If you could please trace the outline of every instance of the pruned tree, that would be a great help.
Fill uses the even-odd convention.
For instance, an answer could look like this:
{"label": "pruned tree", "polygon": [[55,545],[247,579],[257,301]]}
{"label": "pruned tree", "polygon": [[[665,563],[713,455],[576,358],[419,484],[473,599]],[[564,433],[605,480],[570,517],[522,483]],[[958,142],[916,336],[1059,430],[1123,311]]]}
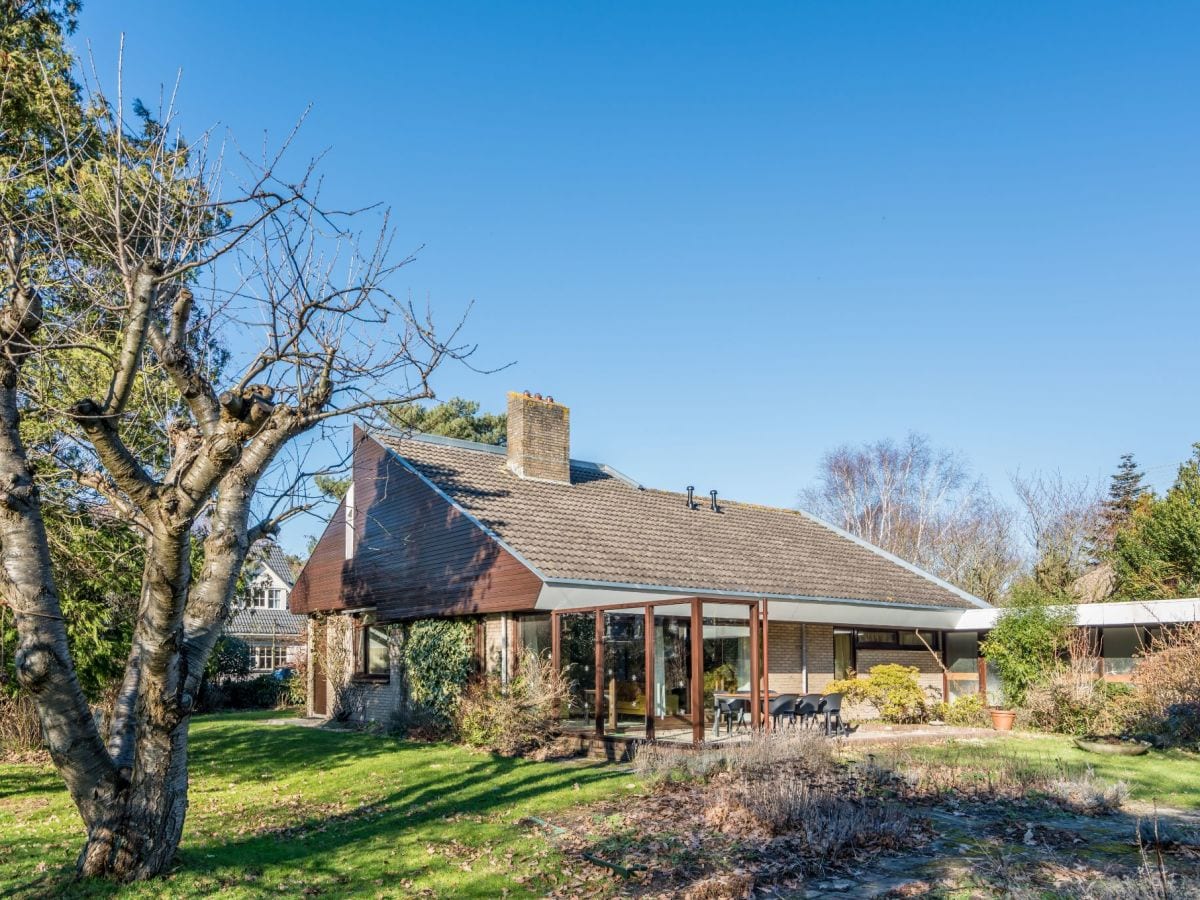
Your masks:
{"label": "pruned tree", "polygon": [[[51,128],[14,132],[18,118],[5,107],[3,145],[11,150],[0,212],[0,528],[0,592],[15,614],[17,679],[37,704],[49,752],[87,828],[80,874],[130,880],[162,873],[175,857],[187,808],[187,734],[199,686],[250,545],[297,511],[286,486],[312,482],[296,443],[334,420],[432,396],[430,377],[440,364],[471,352],[455,343],[458,328],[439,336],[430,316],[388,291],[389,278],[410,259],[393,257],[387,220],[365,241],[348,214],[323,210],[312,166],[291,180],[282,176],[282,152],[254,163],[242,156],[248,180],[231,192],[224,160],[205,135],[188,144],[177,134],[170,102],[155,116],[125,117],[122,98],[48,91]],[[101,734],[80,685],[67,637],[34,471],[21,432],[24,420],[65,420],[72,446],[52,458],[60,471],[138,532],[144,557],[136,622],[109,733]],[[44,376],[69,354],[83,355],[94,374],[94,393],[74,394],[71,382]],[[139,384],[161,378],[169,397],[151,428],[130,404]],[[227,335],[235,351],[224,367],[208,355],[209,335]],[[277,487],[264,504],[264,483]]]}
{"label": "pruned tree", "polygon": [[801,505],[825,520],[990,601],[999,596],[1014,573],[1018,562],[1012,539],[1012,516],[993,499],[982,480],[974,477],[960,454],[933,447],[926,436],[911,433],[903,442],[885,439],[857,446],[843,445],[823,456],[816,484],[801,493]]}

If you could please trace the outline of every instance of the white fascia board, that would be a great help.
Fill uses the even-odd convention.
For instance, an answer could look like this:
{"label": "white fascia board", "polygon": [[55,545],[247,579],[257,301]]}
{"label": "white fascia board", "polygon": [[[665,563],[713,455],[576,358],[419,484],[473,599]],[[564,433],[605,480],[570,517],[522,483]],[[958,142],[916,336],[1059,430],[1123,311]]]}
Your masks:
{"label": "white fascia board", "polygon": [[[1085,627],[1144,625],[1183,623],[1200,621],[1200,597],[1175,600],[1105,602],[1078,604],[1067,608],[1075,610],[1075,624]],[[1003,608],[994,608],[985,610],[969,610],[962,613],[954,630],[986,630],[994,626]]]}
{"label": "white fascia board", "polygon": [[1200,599],[1189,598],[1178,600],[1154,601],[1140,601],[1082,604],[1077,606],[1078,624],[1096,626],[1173,624],[1200,621]]}

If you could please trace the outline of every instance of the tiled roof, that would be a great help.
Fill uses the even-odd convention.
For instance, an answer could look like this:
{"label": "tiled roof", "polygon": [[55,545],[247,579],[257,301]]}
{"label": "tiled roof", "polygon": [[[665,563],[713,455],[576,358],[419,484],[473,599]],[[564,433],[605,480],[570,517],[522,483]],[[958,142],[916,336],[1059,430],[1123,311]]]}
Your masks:
{"label": "tiled roof", "polygon": [[264,540],[255,544],[251,549],[248,555],[252,560],[258,560],[269,568],[290,587],[295,583],[291,565],[279,544],[269,540]]}
{"label": "tiled roof", "polygon": [[225,627],[225,632],[236,635],[300,635],[305,617],[294,615],[285,609],[272,609],[260,607],[249,607],[234,611]]}
{"label": "tiled roof", "polygon": [[375,433],[376,438],[502,540],[549,581],[582,581],[757,595],[838,599],[963,608],[986,604],[800,511],[719,500],[719,513],[710,510],[708,496],[696,497],[696,508],[688,509],[682,493],[642,488],[607,467],[571,460],[571,485],[520,479],[506,468],[503,448]]}

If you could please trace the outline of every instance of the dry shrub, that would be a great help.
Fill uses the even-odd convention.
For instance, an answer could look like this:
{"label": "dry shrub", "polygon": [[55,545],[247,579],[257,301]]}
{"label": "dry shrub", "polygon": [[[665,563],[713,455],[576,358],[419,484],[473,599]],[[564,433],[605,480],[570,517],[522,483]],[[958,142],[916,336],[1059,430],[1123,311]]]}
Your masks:
{"label": "dry shrub", "polygon": [[1107,682],[1099,676],[1100,667],[1099,648],[1094,634],[1083,628],[1074,628],[1068,634],[1066,643],[1067,655],[1043,683],[1031,687],[1027,692],[1025,708],[1022,712],[1026,724],[1037,729],[1072,735],[1105,735],[1126,733],[1139,709],[1131,686],[1124,684]]}
{"label": "dry shrub", "polygon": [[1065,772],[1049,779],[1042,790],[1066,809],[1088,815],[1105,815],[1118,812],[1130,793],[1125,781],[1109,782],[1096,776],[1093,767],[1089,766],[1082,772]]}
{"label": "dry shrub", "polygon": [[763,770],[730,779],[717,794],[705,814],[708,826],[743,839],[754,836],[767,841],[788,861],[786,867],[791,873],[805,875],[818,873],[863,851],[897,850],[912,845],[921,833],[920,823],[906,815],[899,806],[859,796],[852,790],[842,791],[828,785],[812,784],[790,772],[779,773],[773,776]]}
{"label": "dry shrub", "polygon": [[0,752],[7,754],[27,754],[39,752],[43,746],[40,723],[35,705],[32,699],[23,693],[15,695],[0,691]]}
{"label": "dry shrub", "polygon": [[836,744],[821,733],[799,729],[785,729],[776,731],[754,734],[747,741],[726,743],[716,747],[694,750],[681,745],[650,743],[639,746],[634,761],[635,770],[651,781],[686,779],[707,779],[717,772],[740,774],[798,767],[809,773],[829,772],[835,765]]}
{"label": "dry shrub", "polygon": [[460,701],[456,723],[459,736],[467,744],[508,756],[530,753],[538,750],[552,742],[560,732],[558,709],[569,700],[569,684],[549,660],[527,651],[520,658],[516,675],[503,685],[498,678],[488,678],[469,686]]}
{"label": "dry shrub", "polygon": [[1195,673],[1200,672],[1200,621],[1181,625],[1165,626],[1151,638],[1147,647],[1135,670],[1134,682],[1142,693],[1150,712],[1164,714],[1169,706],[1187,703],[1200,705],[1200,680]]}
{"label": "dry shrub", "polygon": [[1027,694],[1025,711],[1029,725],[1038,729],[1069,735],[1113,735],[1126,733],[1141,710],[1135,692],[1126,684],[1105,682],[1093,673],[1088,681],[1066,671],[1053,675],[1049,682],[1030,689]]}
{"label": "dry shrub", "polygon": [[904,798],[919,802],[933,802],[949,798],[984,803],[999,801],[1017,802],[1042,799],[1074,812],[1091,815],[1099,815],[1117,811],[1129,792],[1124,782],[1108,782],[1098,777],[1091,766],[1073,767],[1059,761],[1052,772],[1018,757],[990,751],[984,758],[933,759],[896,748],[880,760],[880,765],[892,772]]}

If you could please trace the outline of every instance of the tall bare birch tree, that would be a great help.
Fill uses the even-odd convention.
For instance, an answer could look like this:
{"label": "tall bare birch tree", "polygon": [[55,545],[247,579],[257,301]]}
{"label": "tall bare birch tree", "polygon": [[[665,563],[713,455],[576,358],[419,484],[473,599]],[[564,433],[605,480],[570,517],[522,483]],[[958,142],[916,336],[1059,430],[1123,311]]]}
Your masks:
{"label": "tall bare birch tree", "polygon": [[[255,516],[263,480],[288,483],[279,470],[297,439],[341,416],[368,415],[380,406],[431,397],[430,376],[445,360],[466,356],[455,335],[438,336],[430,318],[388,292],[389,277],[408,259],[393,260],[387,223],[369,241],[352,232],[348,217],[321,209],[311,167],[293,181],[282,178],[280,156],[241,165],[251,173],[237,191],[227,193],[225,164],[205,136],[189,144],[179,138],[170,107],[126,121],[123,100],[68,92],[50,96],[45,134],[8,131],[1,138],[8,153],[0,226],[0,593],[14,614],[19,640],[15,661],[18,680],[37,705],[49,751],[87,827],[80,874],[130,880],[161,874],[175,857],[187,809],[188,725],[204,670],[250,544],[294,511],[284,501]],[[130,653],[109,733],[102,734],[82,692],[72,660],[35,481],[20,426],[25,418],[63,418],[75,447],[61,459],[62,473],[135,527],[145,543],[142,587]],[[140,380],[164,377],[172,397],[155,428],[134,427],[130,401]],[[94,375],[94,393],[71,396],[66,381],[44,376],[67,354],[87,356]],[[224,335],[243,349],[222,369],[206,356],[206,334]],[[7,25],[48,5],[7,3]],[[193,544],[203,521],[202,567],[193,572]],[[18,120],[4,108],[6,130]]]}
{"label": "tall bare birch tree", "polygon": [[1021,563],[1013,541],[1012,513],[996,502],[981,480],[974,477],[960,455],[934,447],[926,436],[911,433],[902,441],[884,439],[856,446],[844,445],[824,454],[815,485],[802,492],[800,504],[825,520],[992,602],[999,598]]}

